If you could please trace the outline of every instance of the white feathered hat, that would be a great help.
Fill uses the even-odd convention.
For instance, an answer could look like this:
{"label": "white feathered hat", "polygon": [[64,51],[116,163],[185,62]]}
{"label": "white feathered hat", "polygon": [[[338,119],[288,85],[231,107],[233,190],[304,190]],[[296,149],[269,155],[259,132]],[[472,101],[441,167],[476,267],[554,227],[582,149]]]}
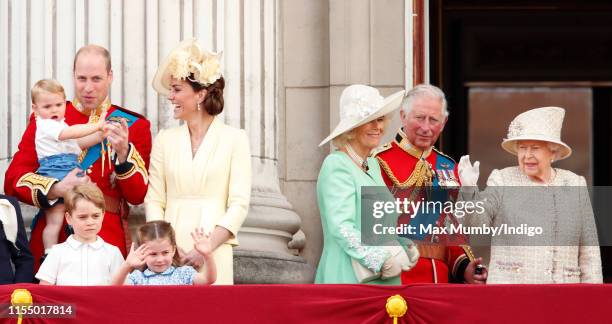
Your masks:
{"label": "white feathered hat", "polygon": [[181,42],[177,47],[172,50],[159,66],[153,80],[153,88],[159,93],[167,96],[170,91],[170,84],[172,77],[183,80],[189,79],[191,81],[207,86],[213,83],[222,76],[220,64],[222,54],[202,50],[196,39],[188,39]]}
{"label": "white feathered hat", "polygon": [[405,90],[399,91],[385,98],[381,96],[378,90],[372,87],[364,85],[357,84],[346,87],[343,92],[340,99],[339,112],[340,120],[338,124],[328,137],[323,140],[318,146],[321,146],[340,135],[378,118],[388,114],[400,106]]}

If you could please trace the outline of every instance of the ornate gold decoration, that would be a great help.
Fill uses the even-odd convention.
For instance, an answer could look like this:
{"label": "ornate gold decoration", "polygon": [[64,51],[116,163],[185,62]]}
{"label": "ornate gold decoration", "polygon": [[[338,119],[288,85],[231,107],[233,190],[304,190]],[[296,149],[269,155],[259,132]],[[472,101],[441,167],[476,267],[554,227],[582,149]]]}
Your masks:
{"label": "ornate gold decoration", "polygon": [[126,161],[130,163],[132,166],[128,171],[122,174],[117,174],[115,178],[120,180],[128,178],[137,172],[141,174],[144,180],[144,183],[147,184],[148,182],[148,173],[146,168],[146,164],[135,147],[131,142],[129,146],[128,156]]}
{"label": "ornate gold decoration", "polygon": [[[107,97],[97,108],[90,111],[90,115],[88,120],[88,124],[97,123],[100,119],[102,115],[106,115],[108,111],[111,107],[110,99]],[[107,147],[106,149],[102,142],[101,149],[101,173],[104,177],[104,168],[105,160],[108,158],[109,170],[110,168],[111,158],[110,160],[111,150],[110,143],[107,143]],[[84,109],[78,99],[74,99],[73,104],[77,110],[84,113]],[[78,160],[80,164],[86,155],[89,149],[84,149],[79,156]]]}
{"label": "ornate gold decoration", "polygon": [[469,245],[460,245],[461,247],[464,251],[466,255],[469,260],[470,261],[471,261],[475,260],[475,256],[473,252],[473,251]]}
{"label": "ornate gold decoration", "polygon": [[433,146],[425,151],[423,151],[415,147],[408,139],[402,129],[398,130],[398,134],[401,139],[402,140],[398,141],[398,136],[395,137],[394,141],[402,150],[416,158],[421,158],[426,159],[430,155],[432,150],[433,150]]}
{"label": "ornate gold decoration", "polygon": [[389,142],[380,147],[375,148],[372,152],[372,156],[375,157],[379,154],[383,152],[392,148],[392,144]]}
{"label": "ornate gold decoration", "polygon": [[407,310],[407,303],[403,297],[397,294],[388,298],[385,307],[388,314],[393,320],[394,324],[397,324],[399,317],[403,317]]}
{"label": "ornate gold decoration", "polygon": [[409,188],[415,186],[431,186],[432,182],[433,172],[431,171],[431,167],[427,161],[420,159],[416,164],[414,169],[412,173],[406,180],[402,182],[395,176],[390,167],[384,160],[377,156],[380,165],[392,181],[395,186],[401,189]]}
{"label": "ornate gold decoration", "polygon": [[[14,306],[19,306],[23,305],[28,306],[33,304],[33,299],[31,293],[26,289],[16,289],[12,292],[11,297],[11,305]],[[20,311],[17,324],[22,324],[23,316]]]}
{"label": "ornate gold decoration", "polygon": [[[402,129],[400,129],[397,134],[394,140],[398,147],[408,154],[418,159],[419,159],[414,168],[410,176],[403,182],[398,179],[393,172],[388,164],[384,160],[377,156],[376,156],[382,168],[392,181],[395,186],[401,189],[403,189],[415,186],[431,186],[433,182],[432,180],[433,176],[432,166],[425,160],[431,153],[434,147],[432,147],[425,151],[422,151],[415,147],[410,143]],[[383,147],[385,148],[376,154],[388,149],[392,146],[390,145]]]}
{"label": "ornate gold decoration", "polygon": [[32,197],[32,202],[38,207],[40,207],[37,194],[39,190],[46,196],[54,183],[58,181],[57,179],[43,176],[32,172],[30,172],[23,175],[17,182],[16,187],[27,187],[30,189]]}

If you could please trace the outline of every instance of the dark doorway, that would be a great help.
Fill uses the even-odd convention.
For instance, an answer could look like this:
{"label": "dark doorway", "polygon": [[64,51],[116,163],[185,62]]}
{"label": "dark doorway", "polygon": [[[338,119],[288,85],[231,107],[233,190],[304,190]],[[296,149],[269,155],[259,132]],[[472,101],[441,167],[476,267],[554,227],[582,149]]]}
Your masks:
{"label": "dark doorway", "polygon": [[[457,159],[461,156],[474,150],[470,145],[476,136],[483,136],[473,123],[479,116],[470,116],[470,112],[478,111],[478,98],[487,98],[497,90],[521,93],[521,100],[512,99],[518,112],[541,106],[558,105],[554,96],[548,101],[539,98],[525,99],[522,89],[538,89],[551,94],[562,93],[564,88],[579,92],[583,98],[575,103],[574,114],[585,116],[588,136],[575,143],[582,149],[586,164],[581,166],[561,166],[586,176],[592,186],[612,186],[612,73],[612,1],[503,1],[435,0],[430,2],[429,14],[430,74],[431,82],[441,87],[447,95],[451,115],[439,143],[444,152]],[[612,250],[608,247],[602,247],[605,281],[612,282]],[[578,122],[573,118],[564,122],[564,138],[567,125]],[[481,172],[481,178],[489,175]]]}

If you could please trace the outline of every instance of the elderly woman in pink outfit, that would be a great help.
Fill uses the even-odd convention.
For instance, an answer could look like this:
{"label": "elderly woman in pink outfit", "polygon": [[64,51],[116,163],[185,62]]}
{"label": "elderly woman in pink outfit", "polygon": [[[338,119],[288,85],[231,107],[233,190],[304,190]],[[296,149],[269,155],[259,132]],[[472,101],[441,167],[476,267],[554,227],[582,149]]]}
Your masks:
{"label": "elderly woman in pink outfit", "polygon": [[476,186],[479,174],[478,162],[471,164],[468,156],[463,156],[459,163],[459,176],[463,186],[460,195],[461,199],[478,201],[484,204],[484,211],[470,214],[462,219],[462,223],[467,226],[518,227],[524,224],[542,225],[540,234],[531,236],[511,235],[492,237],[488,283],[602,283],[602,271],[597,232],[585,178],[570,171],[552,167],[552,162],[570,157],[572,150],[560,137],[565,110],[558,107],[544,107],[527,111],[518,115],[510,124],[507,137],[501,144],[502,148],[517,157],[517,166],[494,170],[488,178],[486,191],[479,192]]}

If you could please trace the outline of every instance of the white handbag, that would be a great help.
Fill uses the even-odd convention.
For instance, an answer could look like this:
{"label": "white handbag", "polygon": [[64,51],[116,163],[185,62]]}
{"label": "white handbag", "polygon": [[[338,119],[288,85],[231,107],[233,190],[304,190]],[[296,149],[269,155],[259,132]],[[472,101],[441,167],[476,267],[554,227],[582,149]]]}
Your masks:
{"label": "white handbag", "polygon": [[366,267],[362,265],[356,260],[352,258],[351,257],[351,261],[354,272],[356,277],[360,284],[361,283],[366,283],[373,280],[379,279],[381,275],[380,273],[376,273],[372,271]]}

